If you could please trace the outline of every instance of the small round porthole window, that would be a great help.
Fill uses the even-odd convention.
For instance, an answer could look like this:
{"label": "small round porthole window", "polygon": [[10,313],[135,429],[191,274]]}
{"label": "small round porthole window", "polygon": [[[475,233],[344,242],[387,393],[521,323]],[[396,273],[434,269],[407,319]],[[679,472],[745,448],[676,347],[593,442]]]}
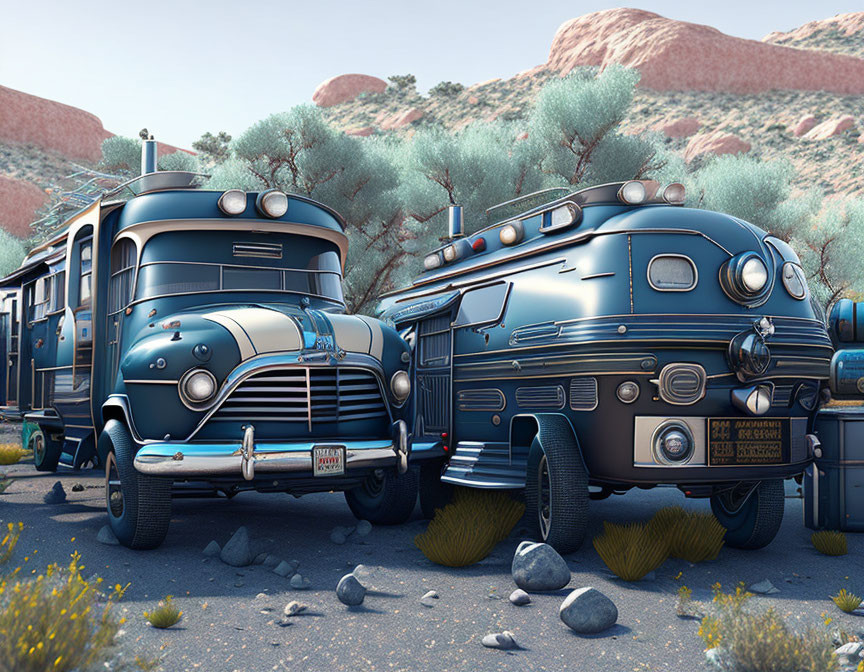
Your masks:
{"label": "small round porthole window", "polygon": [[658,291],[690,291],[696,286],[698,278],[696,267],[691,258],[682,255],[667,254],[654,256],[648,264],[648,280],[651,287]]}

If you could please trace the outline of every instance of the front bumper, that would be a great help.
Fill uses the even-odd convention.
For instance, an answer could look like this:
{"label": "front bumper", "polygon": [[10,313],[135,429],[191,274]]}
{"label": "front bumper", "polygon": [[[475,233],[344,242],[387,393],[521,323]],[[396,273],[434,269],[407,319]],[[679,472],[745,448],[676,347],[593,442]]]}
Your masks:
{"label": "front bumper", "polygon": [[398,421],[394,426],[394,438],[390,440],[320,441],[255,443],[253,426],[247,428],[242,444],[230,443],[203,443],[157,442],[144,444],[135,456],[134,465],[139,472],[154,476],[178,478],[237,475],[248,481],[254,480],[256,473],[290,473],[313,475],[313,456],[315,448],[345,448],[345,475],[354,470],[383,468],[396,466],[400,474],[407,471],[409,446],[405,421]]}

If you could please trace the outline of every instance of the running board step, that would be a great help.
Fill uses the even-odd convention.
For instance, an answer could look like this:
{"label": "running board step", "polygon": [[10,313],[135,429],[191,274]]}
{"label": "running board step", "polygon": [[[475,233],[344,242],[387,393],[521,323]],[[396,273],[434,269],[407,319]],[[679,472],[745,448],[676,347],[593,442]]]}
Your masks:
{"label": "running board step", "polygon": [[508,444],[497,443],[460,442],[441,478],[443,482],[477,488],[498,489],[520,489],[525,487],[525,478],[527,459],[523,456],[517,456],[511,460]]}

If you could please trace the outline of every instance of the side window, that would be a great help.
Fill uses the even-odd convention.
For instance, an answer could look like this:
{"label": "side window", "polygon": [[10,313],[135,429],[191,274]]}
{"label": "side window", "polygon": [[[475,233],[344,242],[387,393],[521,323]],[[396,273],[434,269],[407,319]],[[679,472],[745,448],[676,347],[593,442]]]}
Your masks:
{"label": "side window", "polygon": [[60,271],[49,278],[51,283],[50,292],[50,297],[48,303],[48,312],[50,313],[62,310],[65,306],[65,281],[66,275],[65,271]]}
{"label": "side window", "polygon": [[80,272],[78,302],[78,307],[90,307],[92,300],[92,237],[82,239],[79,243]]}
{"label": "side window", "polygon": [[454,324],[455,327],[461,327],[494,323],[498,322],[503,315],[506,302],[509,292],[510,283],[501,283],[467,291],[463,296]]}
{"label": "side window", "polygon": [[132,288],[137,257],[137,250],[134,242],[128,238],[123,238],[114,245],[111,252],[111,274],[109,290],[108,311],[111,314],[121,311],[128,305],[132,298]]}
{"label": "side window", "polygon": [[658,255],[651,259],[648,266],[648,281],[652,288],[658,291],[690,291],[696,286],[698,277],[696,266],[690,258],[683,255],[673,254]]}
{"label": "side window", "polygon": [[51,286],[49,277],[43,277],[37,279],[34,284],[30,286],[30,320],[33,321],[44,318],[46,314],[51,295]]}

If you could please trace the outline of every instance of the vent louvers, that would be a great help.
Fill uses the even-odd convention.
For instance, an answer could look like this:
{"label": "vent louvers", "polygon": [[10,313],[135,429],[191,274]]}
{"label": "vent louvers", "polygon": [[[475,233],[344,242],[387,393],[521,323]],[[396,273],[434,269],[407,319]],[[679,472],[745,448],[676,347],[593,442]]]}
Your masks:
{"label": "vent louvers", "polygon": [[570,408],[575,411],[593,411],[598,405],[597,379],[593,377],[577,377],[571,379],[570,386]]}
{"label": "vent louvers", "polygon": [[283,252],[282,243],[259,243],[235,242],[233,245],[233,256],[238,257],[249,257],[275,259],[281,259]]}

